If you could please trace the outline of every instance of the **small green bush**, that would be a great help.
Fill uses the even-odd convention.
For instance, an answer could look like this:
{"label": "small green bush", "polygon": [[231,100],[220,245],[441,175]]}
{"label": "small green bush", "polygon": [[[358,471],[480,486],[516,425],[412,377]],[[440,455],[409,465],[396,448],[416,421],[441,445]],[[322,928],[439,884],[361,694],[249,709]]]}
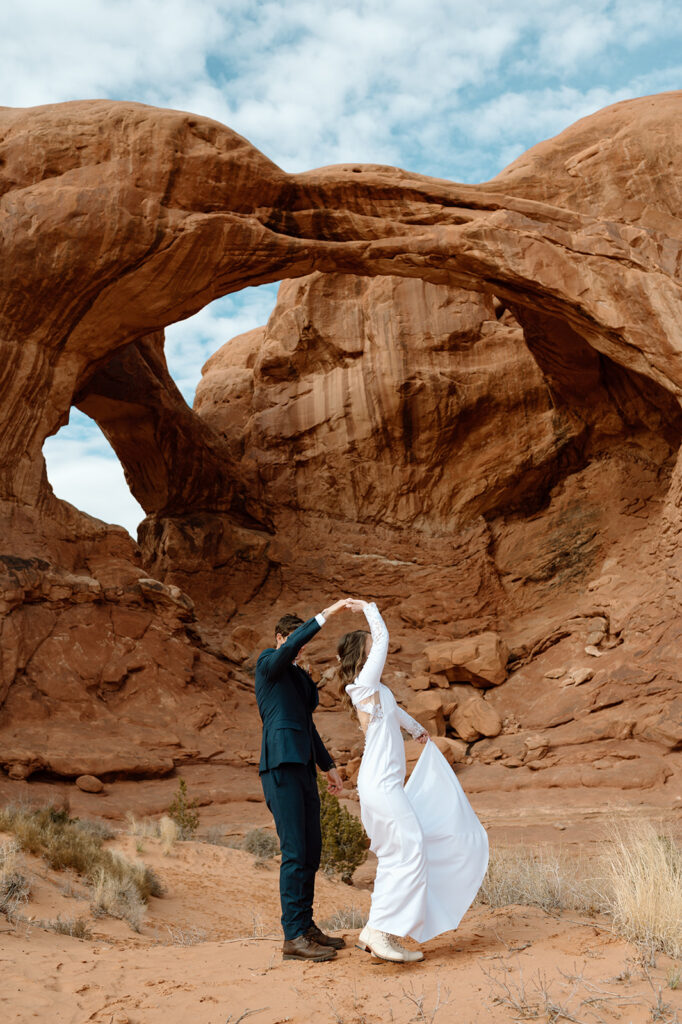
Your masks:
{"label": "small green bush", "polygon": [[177,824],[180,833],[179,838],[183,840],[191,839],[195,834],[199,825],[199,816],[195,809],[198,805],[196,800],[188,801],[187,786],[185,779],[179,778],[179,787],[168,810],[169,817]]}
{"label": "small green bush", "polygon": [[354,871],[366,859],[369,842],[360,820],[343,808],[336,797],[329,792],[324,778],[318,774],[318,788],[320,797],[322,845],[321,868],[328,873],[338,873],[344,882],[350,883]]}

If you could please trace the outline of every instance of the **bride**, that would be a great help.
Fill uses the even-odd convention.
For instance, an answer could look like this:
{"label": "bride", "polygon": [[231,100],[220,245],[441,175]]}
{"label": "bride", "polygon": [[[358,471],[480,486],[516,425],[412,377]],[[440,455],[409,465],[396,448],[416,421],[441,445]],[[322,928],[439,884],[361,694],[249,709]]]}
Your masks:
{"label": "bride", "polygon": [[[369,918],[356,944],[380,959],[401,963],[423,960],[423,953],[405,949],[398,939],[407,935],[421,943],[445,931],[456,928],[476,895],[487,869],[488,839],[450,766],[421,725],[408,715],[397,703],[390,689],[380,682],[388,650],[388,632],[376,604],[348,598],[346,606],[354,612],[364,611],[372,635],[361,629],[343,635],[337,648],[342,696],[349,698],[366,738],[357,784],[362,821],[378,860]],[[408,783],[404,785],[406,765],[401,726],[425,747]]]}

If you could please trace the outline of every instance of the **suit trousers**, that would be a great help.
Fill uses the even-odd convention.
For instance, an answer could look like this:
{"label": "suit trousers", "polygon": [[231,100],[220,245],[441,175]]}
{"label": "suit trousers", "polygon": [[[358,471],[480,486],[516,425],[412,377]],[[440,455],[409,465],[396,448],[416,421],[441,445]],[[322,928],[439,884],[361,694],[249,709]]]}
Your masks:
{"label": "suit trousers", "polygon": [[267,805],[275,820],[281,851],[280,883],[281,919],[285,940],[292,939],[305,933],[313,922],[313,905],[315,876],[320,864],[321,848],[320,805],[315,765],[312,761],[308,764],[284,764],[261,773],[260,777]]}

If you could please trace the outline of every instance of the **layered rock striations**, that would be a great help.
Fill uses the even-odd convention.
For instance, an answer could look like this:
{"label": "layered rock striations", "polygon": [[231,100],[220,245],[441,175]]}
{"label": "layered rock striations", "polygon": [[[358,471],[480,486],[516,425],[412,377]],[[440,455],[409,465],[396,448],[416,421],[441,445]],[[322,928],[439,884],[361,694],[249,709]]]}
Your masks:
{"label": "layered rock striations", "polygon": [[[328,589],[363,590],[383,599],[394,636],[395,685],[411,698],[405,679],[442,698],[438,730],[472,732],[472,786],[493,778],[570,779],[556,760],[590,739],[584,777],[615,780],[624,760],[635,786],[673,779],[680,750],[676,621],[680,604],[680,396],[682,389],[680,181],[681,93],[618,103],[528,152],[488,184],[468,187],[384,167],[344,165],[289,176],[227,127],[193,115],[104,100],[0,112],[0,528],[3,534],[1,763],[13,775],[155,773],[188,759],[238,756],[228,729],[238,724],[242,756],[250,759],[258,725],[240,664],[252,655],[274,602],[298,599],[313,609]],[[106,526],[53,497],[41,448],[76,404],[99,422],[121,459],[132,490],[147,512],[137,547],[122,530]],[[268,326],[230,343],[209,361],[194,411],[187,408],[164,367],[163,327],[246,285],[288,278]],[[481,696],[479,668],[433,670],[427,645],[495,632],[508,650],[507,680]],[[477,701],[493,706],[503,726],[497,737]],[[322,689],[331,733],[337,718],[332,690]],[[114,737],[100,766],[92,754]],[[551,721],[536,710],[562,708]]]}
{"label": "layered rock striations", "polygon": [[[276,540],[269,545],[270,591],[283,606],[322,601],[329,587],[373,597],[386,609],[395,643],[389,669],[411,712],[437,736],[471,744],[466,772],[472,788],[570,785],[571,773],[586,786],[615,785],[620,764],[627,787],[661,785],[677,772],[678,729],[665,741],[642,724],[653,715],[674,716],[680,687],[675,671],[650,669],[660,652],[650,626],[673,616],[665,571],[655,563],[662,509],[679,445],[681,420],[675,404],[666,393],[601,359],[573,404],[542,374],[513,315],[497,301],[460,289],[395,278],[372,279],[317,274],[282,286],[268,325],[228,342],[206,363],[194,408],[225,441],[233,459],[257,468],[256,505],[272,516]],[[570,742],[551,730],[589,717]],[[327,707],[336,707],[332,684],[322,690]],[[538,744],[538,721],[553,734]]]}

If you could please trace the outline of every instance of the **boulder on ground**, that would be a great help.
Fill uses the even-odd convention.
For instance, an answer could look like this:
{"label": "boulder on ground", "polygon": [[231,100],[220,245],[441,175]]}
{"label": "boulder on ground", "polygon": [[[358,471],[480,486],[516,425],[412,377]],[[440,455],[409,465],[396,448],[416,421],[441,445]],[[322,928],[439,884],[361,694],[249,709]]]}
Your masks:
{"label": "boulder on ground", "polygon": [[430,685],[430,679],[429,674],[422,672],[412,674],[409,678],[409,684],[411,688],[416,691],[421,691],[428,690]]}
{"label": "boulder on ground", "polygon": [[467,742],[474,741],[482,736],[493,737],[498,736],[502,729],[501,719],[495,708],[479,697],[475,697],[457,706],[450,716],[450,724],[458,735]]}
{"label": "boulder on ground", "polygon": [[433,736],[445,736],[445,719],[443,711],[444,692],[440,690],[426,690],[415,694],[408,708],[408,713],[414,718]]}
{"label": "boulder on ground", "polygon": [[102,793],[104,786],[101,780],[95,776],[91,775],[81,775],[76,780],[76,785],[81,791],[91,793]]}
{"label": "boulder on ground", "polygon": [[498,685],[505,681],[507,675],[506,668],[508,649],[497,633],[489,631],[478,635],[450,641],[437,641],[427,644],[424,651],[430,673],[444,673],[450,682],[470,682],[479,687],[485,687]]}

